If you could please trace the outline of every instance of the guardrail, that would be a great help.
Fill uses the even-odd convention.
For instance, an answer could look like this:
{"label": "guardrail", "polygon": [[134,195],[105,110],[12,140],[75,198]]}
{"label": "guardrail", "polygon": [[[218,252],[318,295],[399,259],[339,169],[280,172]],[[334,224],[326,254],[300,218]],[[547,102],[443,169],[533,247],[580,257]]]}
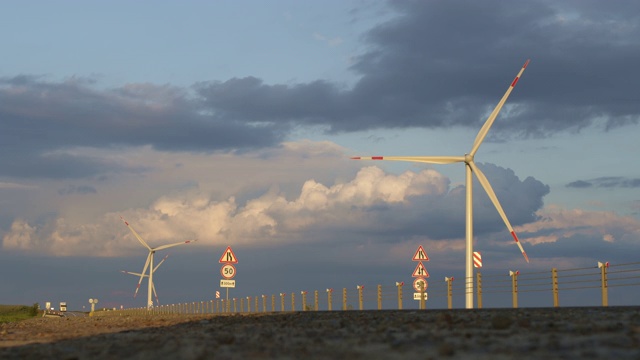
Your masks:
{"label": "guardrail", "polygon": [[[404,292],[408,291],[412,297],[423,298],[418,301],[420,309],[427,309],[427,301],[447,297],[447,308],[453,309],[453,297],[463,297],[466,291],[465,281],[454,281],[454,277],[445,277],[444,282],[429,286],[429,291],[414,292],[412,288],[406,289],[404,282],[397,282],[393,285],[376,285],[372,286],[356,285],[353,289],[343,288],[337,291],[331,288],[324,290],[305,291],[241,297],[155,306],[151,309],[143,308],[135,308],[102,312],[96,312],[96,315],[148,314],[218,314],[299,311],[319,311],[356,310],[350,301],[356,301],[358,310],[371,309],[403,309],[404,299]],[[560,295],[576,291],[600,289],[601,306],[609,306],[609,288],[640,286],[640,262],[620,264],[612,264],[599,262],[597,266],[567,269],[552,269],[548,271],[525,273],[510,270],[508,274],[484,274],[476,271],[475,282],[476,308],[482,308],[487,294],[494,298],[511,296],[512,308],[518,308],[519,297],[532,293],[549,293],[554,307],[560,307]],[[593,290],[589,296],[594,296]]]}

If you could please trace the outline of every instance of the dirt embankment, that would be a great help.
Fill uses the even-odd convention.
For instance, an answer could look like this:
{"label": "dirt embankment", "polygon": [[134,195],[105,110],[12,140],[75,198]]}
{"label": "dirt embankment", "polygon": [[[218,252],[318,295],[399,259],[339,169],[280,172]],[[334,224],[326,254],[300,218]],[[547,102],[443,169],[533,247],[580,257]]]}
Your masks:
{"label": "dirt embankment", "polygon": [[186,359],[216,358],[233,359],[261,358],[318,359],[354,358],[371,359],[441,358],[462,359],[583,359],[640,359],[640,307],[622,308],[499,309],[472,310],[378,311],[291,312],[270,314],[185,316],[171,315],[74,318],[63,319],[40,318],[0,326],[0,359],[40,358],[125,359],[179,358]]}

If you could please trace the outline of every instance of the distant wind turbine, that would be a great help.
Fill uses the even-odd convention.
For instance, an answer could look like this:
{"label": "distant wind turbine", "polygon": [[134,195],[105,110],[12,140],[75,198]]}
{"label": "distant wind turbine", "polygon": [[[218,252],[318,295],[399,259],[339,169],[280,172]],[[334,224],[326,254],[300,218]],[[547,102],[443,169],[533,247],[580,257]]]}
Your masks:
{"label": "distant wind turbine", "polygon": [[470,152],[462,156],[393,156],[353,157],[350,159],[359,160],[384,160],[418,162],[436,164],[448,164],[461,162],[465,162],[466,174],[466,308],[473,308],[473,215],[472,192],[472,173],[474,173],[487,194],[491,200],[514,239],[526,261],[530,262],[520,242],[504,212],[490,184],[485,176],[478,167],[474,164],[474,157],[489,130],[516,84],[526,68],[529,64],[529,60],[527,60],[511,84],[478,133]]}
{"label": "distant wind turbine", "polygon": [[[148,278],[149,276],[148,274],[144,274],[126,271],[122,270],[121,272],[126,274]],[[159,301],[157,293],[155,288],[155,284],[151,283],[153,284],[151,285],[156,301],[156,305],[159,305]],[[153,268],[152,272],[155,273],[162,263],[167,259],[169,255],[167,254],[158,264],[155,268]],[[136,297],[139,289],[138,285],[134,294],[134,298]]]}
{"label": "distant wind turbine", "polygon": [[[121,215],[121,219],[143,246],[149,250],[149,254],[148,255],[142,272],[138,274],[140,277],[136,290],[134,297],[136,296],[143,278],[144,277],[149,277],[148,286],[148,290],[147,309],[151,309],[153,307],[152,294],[155,290],[153,284],[153,274],[155,270],[153,261],[155,252],[161,250],[176,246],[193,242],[198,240],[188,240],[181,242],[159,246],[155,248],[151,248],[130,225]],[[149,272],[147,275],[147,268],[149,268]]]}

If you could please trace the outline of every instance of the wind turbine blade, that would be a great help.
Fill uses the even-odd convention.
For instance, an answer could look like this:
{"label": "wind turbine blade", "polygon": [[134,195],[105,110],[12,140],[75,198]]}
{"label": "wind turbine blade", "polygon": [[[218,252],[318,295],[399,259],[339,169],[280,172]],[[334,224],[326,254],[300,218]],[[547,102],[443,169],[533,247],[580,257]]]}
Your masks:
{"label": "wind turbine blade", "polygon": [[464,156],[383,156],[363,157],[360,156],[356,157],[351,157],[352,160],[386,160],[397,161],[418,162],[436,164],[449,164],[459,162],[464,162],[465,160]]}
{"label": "wind turbine blade", "polygon": [[473,172],[477,177],[480,183],[491,200],[501,217],[514,239],[526,261],[529,262],[529,259],[511,225],[492,188],[486,177],[475,164],[474,162],[468,162]]}
{"label": "wind turbine blade", "polygon": [[152,250],[149,246],[140,236],[130,225],[121,215],[120,217],[121,219],[130,230],[143,246],[145,246],[147,249]]}
{"label": "wind turbine blade", "polygon": [[157,305],[160,305],[158,297],[156,292],[155,285],[156,284],[152,284],[152,288],[154,296],[155,296]]}
{"label": "wind turbine blade", "polygon": [[121,272],[123,272],[123,273],[132,275],[139,276],[148,277],[148,275],[144,274],[136,273],[122,270]]}
{"label": "wind turbine blade", "polygon": [[169,255],[167,254],[157,265],[153,270],[154,273],[160,266],[168,257]]}
{"label": "wind turbine blade", "polygon": [[486,121],[477,135],[472,148],[469,154],[472,156],[474,156],[487,134],[494,121],[504,105],[511,92],[517,83],[519,79],[528,65],[530,60],[527,60],[516,77],[514,79],[504,95],[492,112]]}
{"label": "wind turbine blade", "polygon": [[196,242],[197,240],[197,239],[195,240],[189,240],[181,242],[165,245],[160,246],[154,249],[156,251],[161,250],[172,247],[184,244],[188,244],[192,242]]}
{"label": "wind turbine blade", "polygon": [[134,298],[136,297],[140,287],[143,277],[145,277],[145,274],[147,269],[149,265],[152,254],[152,252],[151,251],[148,255],[148,256],[143,269],[140,275],[140,278],[138,283],[134,294]]}

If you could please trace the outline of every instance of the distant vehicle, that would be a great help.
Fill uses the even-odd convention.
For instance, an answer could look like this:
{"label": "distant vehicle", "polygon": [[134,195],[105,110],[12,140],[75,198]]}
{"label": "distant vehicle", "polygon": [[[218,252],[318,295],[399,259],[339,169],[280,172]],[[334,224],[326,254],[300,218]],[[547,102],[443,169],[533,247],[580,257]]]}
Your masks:
{"label": "distant vehicle", "polygon": [[67,306],[66,302],[60,302],[60,311],[62,312],[66,312],[67,310]]}

